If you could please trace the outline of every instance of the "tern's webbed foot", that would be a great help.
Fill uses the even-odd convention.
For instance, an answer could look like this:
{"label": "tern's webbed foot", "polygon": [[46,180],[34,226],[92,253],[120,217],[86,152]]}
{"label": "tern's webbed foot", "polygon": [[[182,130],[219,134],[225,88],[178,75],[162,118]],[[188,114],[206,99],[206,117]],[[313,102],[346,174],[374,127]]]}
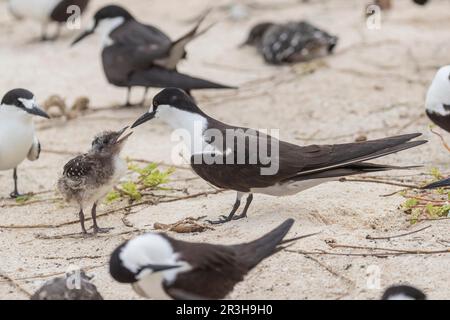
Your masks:
{"label": "tern's webbed foot", "polygon": [[12,199],[16,199],[24,195],[19,193],[20,192],[14,191],[10,193],[10,198]]}
{"label": "tern's webbed foot", "polygon": [[104,228],[94,227],[94,234],[103,234],[108,233],[115,228]]}
{"label": "tern's webbed foot", "polygon": [[232,219],[227,218],[229,217],[222,216],[218,218],[220,219],[218,220],[206,220],[206,222],[210,223],[208,224],[216,225],[223,224],[231,221]]}
{"label": "tern's webbed foot", "polygon": [[242,215],[236,215],[231,219],[234,220],[241,220],[239,219],[247,218],[247,214],[245,213],[240,214]]}

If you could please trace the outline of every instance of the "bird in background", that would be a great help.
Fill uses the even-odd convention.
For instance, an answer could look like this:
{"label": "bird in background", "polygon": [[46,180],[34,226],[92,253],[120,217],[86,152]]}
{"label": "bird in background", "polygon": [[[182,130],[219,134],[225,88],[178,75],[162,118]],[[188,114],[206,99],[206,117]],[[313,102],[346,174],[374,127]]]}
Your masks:
{"label": "bird in background", "polygon": [[92,146],[88,153],[76,157],[68,162],[64,167],[63,175],[58,182],[58,188],[61,193],[67,202],[76,205],[79,209],[79,218],[83,235],[88,235],[85,226],[84,210],[90,207],[93,224],[93,228],[94,234],[107,232],[111,229],[103,229],[98,226],[96,217],[98,202],[108,194],[119,180],[126,172],[127,166],[126,161],[120,158],[120,153],[132,131],[124,136],[124,133],[128,127],[118,131],[106,131],[96,136],[92,142]]}
{"label": "bird in background", "polygon": [[[90,0],[9,0],[9,9],[12,15],[19,19],[30,19],[38,21],[42,24],[41,37],[41,41],[55,40],[59,37],[63,24],[70,22],[70,19],[75,19],[79,18],[78,15],[84,13]],[[53,23],[57,24],[57,29],[55,35],[51,36],[48,35],[48,26]]]}
{"label": "bird in background", "polygon": [[[391,0],[375,0],[368,5],[368,7],[375,5],[379,7],[382,11],[386,11],[392,9],[393,5]],[[430,1],[426,0],[412,0],[415,4],[423,6],[427,4]],[[373,12],[370,12],[370,14],[373,14]]]}
{"label": "bird in background", "polygon": [[326,56],[332,54],[338,42],[338,38],[320,29],[305,21],[298,22],[290,22],[283,24],[278,24],[270,22],[265,22],[255,25],[251,30],[246,41],[242,46],[246,45],[255,46],[262,55],[266,62],[270,64],[277,64],[303,62]]}
{"label": "bird in background", "polygon": [[82,270],[76,270],[67,273],[65,276],[52,279],[47,281],[31,296],[30,300],[103,300],[103,299],[96,286],[91,281],[94,277],[89,276]]}
{"label": "bird in background", "polygon": [[21,195],[18,190],[18,183],[17,168],[26,158],[31,161],[37,160],[40,156],[41,146],[36,134],[33,119],[34,116],[43,117],[49,119],[48,114],[37,104],[34,94],[25,89],[13,89],[5,94],[1,102],[0,109],[0,171],[13,170],[14,189],[10,196],[15,199]]}
{"label": "bird in background", "polygon": [[[247,212],[253,199],[254,193],[276,196],[292,195],[329,181],[337,181],[346,176],[367,173],[397,169],[408,169],[414,167],[402,167],[369,163],[368,161],[424,144],[426,140],[410,141],[422,134],[416,133],[363,142],[331,145],[320,145],[300,146],[276,139],[253,129],[233,126],[221,122],[205,114],[185,92],[176,88],[166,88],[153,98],[153,107],[133,124],[132,129],[156,117],[166,122],[174,129],[185,129],[189,133],[190,143],[186,143],[189,151],[191,168],[202,178],[218,188],[236,191],[237,195],[235,203],[229,215],[211,223],[218,224],[247,217]],[[262,148],[267,145],[270,155],[269,159],[262,158],[255,147]],[[235,215],[241,204],[241,199],[245,194],[249,194],[242,214]],[[277,170],[266,174],[261,173],[265,170],[278,166]],[[245,141],[245,146],[240,145],[237,141]],[[271,145],[276,145],[277,149],[270,150]],[[215,137],[219,132],[221,136],[219,140]],[[229,139],[234,142],[223,145]],[[231,140],[228,135],[234,135]]]}
{"label": "bird in background", "polygon": [[427,298],[425,294],[420,290],[411,286],[405,285],[399,285],[395,286],[392,286],[387,289],[384,293],[381,299],[382,300],[427,300]]}
{"label": "bird in background", "polygon": [[236,284],[244,280],[245,275],[267,258],[282,250],[296,241],[313,235],[302,236],[287,240],[283,240],[294,223],[294,219],[288,219],[272,231],[258,239],[251,242],[233,245],[217,245],[206,243],[195,243],[176,240],[162,233],[150,233],[139,236],[122,244],[112,252],[109,265],[111,277],[120,283],[131,284],[134,290],[140,295],[148,298],[159,299],[174,299],[187,300],[210,299],[223,299],[232,291]]}
{"label": "bird in background", "polygon": [[195,89],[228,89],[232,87],[197,78],[178,72],[177,67],[180,60],[185,59],[187,55],[185,46],[204,32],[199,32],[199,28],[206,15],[202,17],[195,27],[176,41],[172,41],[168,36],[156,27],[138,22],[126,9],[115,5],[110,5],[101,9],[95,14],[93,24],[72,43],[73,46],[88,36],[97,32],[101,34],[102,44],[102,61],[105,74],[109,83],[115,86],[128,88],[126,106],[132,105],[130,101],[131,87],[144,87],[145,91],[141,106],[145,101],[148,88],[155,87],[161,88],[175,86],[183,89],[188,92]]}

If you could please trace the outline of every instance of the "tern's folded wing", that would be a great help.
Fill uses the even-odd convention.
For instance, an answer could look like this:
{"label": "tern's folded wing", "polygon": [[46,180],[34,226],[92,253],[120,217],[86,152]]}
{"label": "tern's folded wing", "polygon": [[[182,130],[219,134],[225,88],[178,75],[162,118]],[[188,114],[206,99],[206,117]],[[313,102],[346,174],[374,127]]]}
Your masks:
{"label": "tern's folded wing", "polygon": [[31,147],[27,156],[28,160],[33,161],[37,160],[39,158],[41,150],[41,146],[39,141],[36,136],[35,136],[33,140],[33,143]]}

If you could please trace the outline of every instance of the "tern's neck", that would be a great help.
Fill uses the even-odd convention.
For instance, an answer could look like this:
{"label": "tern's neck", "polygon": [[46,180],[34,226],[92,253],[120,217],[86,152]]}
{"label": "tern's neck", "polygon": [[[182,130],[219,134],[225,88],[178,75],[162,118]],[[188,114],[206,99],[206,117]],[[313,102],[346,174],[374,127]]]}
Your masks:
{"label": "tern's neck", "polygon": [[204,133],[208,125],[208,121],[205,115],[190,112],[173,108],[161,108],[158,116],[174,129],[173,136],[179,136],[185,144],[191,155],[195,153],[201,153],[205,148],[205,144]]}
{"label": "tern's neck", "polygon": [[0,120],[4,120],[9,122],[9,123],[13,122],[22,123],[29,125],[33,125],[32,118],[32,116],[24,111],[21,110],[14,106],[6,105],[0,105]]}
{"label": "tern's neck", "polygon": [[118,17],[114,18],[106,19],[104,21],[100,22],[99,26],[97,28],[101,36],[102,42],[102,47],[106,47],[110,46],[114,44],[114,40],[110,37],[110,35],[113,31],[124,23],[125,23],[125,19],[122,17]]}

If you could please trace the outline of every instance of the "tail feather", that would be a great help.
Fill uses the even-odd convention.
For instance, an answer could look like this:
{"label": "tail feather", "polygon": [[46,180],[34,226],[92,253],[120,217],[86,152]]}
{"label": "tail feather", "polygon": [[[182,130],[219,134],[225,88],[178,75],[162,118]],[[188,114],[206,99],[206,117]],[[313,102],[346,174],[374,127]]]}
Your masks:
{"label": "tail feather", "polygon": [[200,26],[210,11],[208,10],[199,20],[195,26],[187,33],[174,42],[172,42],[170,51],[169,56],[164,66],[169,69],[175,69],[179,61],[185,57],[186,53],[185,49],[186,45],[199,36],[203,34],[210,29],[212,25],[208,26],[204,31],[198,32]]}
{"label": "tail feather", "polygon": [[[412,148],[419,146],[428,142],[428,140],[408,141],[422,134],[411,134],[402,136],[394,137],[378,140],[369,141],[365,148],[356,148],[356,144],[336,146],[343,148],[337,152],[337,158],[335,163],[325,167],[321,167],[300,172],[297,176],[299,177],[332,170],[332,169],[343,168],[351,168],[357,165],[362,166],[368,165],[367,169],[372,169],[372,171],[381,171],[393,169],[398,169],[398,167],[383,166],[375,167],[376,165],[372,164],[368,164],[364,161],[368,161]],[[345,147],[354,148],[353,157],[350,155],[346,155]],[[401,169],[410,168],[414,168],[412,167],[404,167]]]}
{"label": "tail feather", "polygon": [[134,72],[129,79],[129,85],[132,86],[157,87],[161,88],[174,87],[188,91],[194,89],[235,89],[236,87],[221,84],[198,78],[187,75],[179,72],[158,67],[153,67],[146,70]]}
{"label": "tail feather", "polygon": [[277,252],[277,247],[282,241],[286,234],[287,234],[294,223],[294,219],[289,219],[276,228],[262,237],[249,243],[233,246],[237,252],[240,257],[240,259],[246,266],[250,270],[263,260]]}

